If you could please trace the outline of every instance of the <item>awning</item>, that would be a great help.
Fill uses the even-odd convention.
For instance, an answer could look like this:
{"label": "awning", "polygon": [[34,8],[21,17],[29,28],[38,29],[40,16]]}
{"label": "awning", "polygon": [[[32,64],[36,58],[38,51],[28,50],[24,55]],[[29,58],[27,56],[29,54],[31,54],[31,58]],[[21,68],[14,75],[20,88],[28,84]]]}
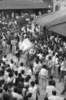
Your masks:
{"label": "awning", "polygon": [[44,3],[46,2],[42,2],[40,1],[41,2],[38,1],[34,2],[36,1],[28,0],[0,0],[0,9],[39,9],[37,8],[41,9],[48,8],[48,4]]}
{"label": "awning", "polygon": [[46,24],[50,23],[54,20],[58,19],[66,15],[66,8],[62,9],[58,11],[57,10],[54,14],[53,12],[49,14],[43,15],[39,17],[35,20],[35,23],[41,25],[41,26],[45,26]]}
{"label": "awning", "polygon": [[60,24],[49,28],[49,30],[59,34],[63,36],[66,36],[66,23],[62,23],[64,24]]}
{"label": "awning", "polygon": [[66,23],[66,15],[63,16],[52,21],[45,25],[45,26],[49,28],[57,25]]}

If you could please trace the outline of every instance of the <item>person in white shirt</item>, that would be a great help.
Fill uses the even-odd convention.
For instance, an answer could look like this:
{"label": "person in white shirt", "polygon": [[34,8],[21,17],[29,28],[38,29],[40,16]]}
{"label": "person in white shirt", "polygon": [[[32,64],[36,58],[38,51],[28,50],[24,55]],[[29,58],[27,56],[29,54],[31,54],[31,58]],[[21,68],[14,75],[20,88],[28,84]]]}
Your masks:
{"label": "person in white shirt", "polygon": [[21,37],[18,45],[19,46],[19,50],[22,50],[22,42],[23,42]]}
{"label": "person in white shirt", "polygon": [[16,98],[18,100],[23,100],[23,96],[21,95],[22,91],[21,87],[20,89],[19,87],[18,90],[16,86],[14,89],[14,91],[12,91],[11,96],[12,94],[13,98]]}
{"label": "person in white shirt", "polygon": [[41,61],[38,61],[34,62],[33,66],[33,70],[35,74],[39,72],[42,66],[43,65],[39,62]]}
{"label": "person in white shirt", "polygon": [[47,85],[46,90],[46,96],[49,97],[53,95],[52,92],[53,91],[55,90],[56,92],[56,89],[52,82],[53,81],[49,81],[49,85]]}
{"label": "person in white shirt", "polygon": [[58,77],[59,75],[58,70],[60,65],[59,64],[59,57],[57,53],[55,60],[55,77]]}
{"label": "person in white shirt", "polygon": [[53,91],[52,92],[53,95],[48,97],[48,100],[64,100],[64,98],[60,96],[55,95],[57,94],[55,90]]}
{"label": "person in white shirt", "polygon": [[62,58],[60,71],[60,76],[59,80],[61,83],[61,79],[64,77],[64,73],[65,63],[64,58]]}
{"label": "person in white shirt", "polygon": [[48,70],[49,78],[52,74],[52,69],[53,65],[52,58],[50,55],[49,58],[47,65],[48,66]]}
{"label": "person in white shirt", "polygon": [[[35,62],[34,62],[33,66],[33,70],[35,75],[35,79],[38,79],[39,74],[40,69],[41,71],[42,65],[40,61],[39,60],[39,56]],[[39,81],[40,80],[38,80],[38,81]]]}
{"label": "person in white shirt", "polygon": [[18,73],[22,73],[21,72],[23,69],[25,72],[25,67],[23,63],[24,62],[21,62],[19,67],[18,68]]}
{"label": "person in white shirt", "polygon": [[55,53],[53,53],[52,60],[53,64],[52,73],[53,76],[55,73],[55,60],[56,58]]}
{"label": "person in white shirt", "polygon": [[33,82],[32,80],[31,85],[28,90],[28,93],[32,93],[32,100],[36,100],[36,96],[37,88],[35,85],[34,80]]}
{"label": "person in white shirt", "polygon": [[2,57],[2,61],[6,63],[7,59],[7,55],[4,55],[3,59]]}
{"label": "person in white shirt", "polygon": [[14,68],[14,62],[12,58],[10,64],[10,69],[13,70]]}
{"label": "person in white shirt", "polygon": [[48,70],[46,69],[46,65],[43,65],[42,69],[40,70],[39,75],[41,81],[42,87],[43,88],[45,89],[46,87],[48,74]]}
{"label": "person in white shirt", "polygon": [[37,56],[38,56],[40,60],[44,57],[43,56],[41,53],[38,53]]}

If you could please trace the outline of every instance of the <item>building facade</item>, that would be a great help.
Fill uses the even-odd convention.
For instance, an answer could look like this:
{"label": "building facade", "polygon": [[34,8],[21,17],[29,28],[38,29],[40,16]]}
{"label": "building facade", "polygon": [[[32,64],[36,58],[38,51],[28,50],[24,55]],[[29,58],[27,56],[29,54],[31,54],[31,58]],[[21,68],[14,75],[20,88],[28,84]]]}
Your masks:
{"label": "building facade", "polygon": [[64,8],[65,6],[66,8],[66,0],[53,0],[53,12],[57,11]]}

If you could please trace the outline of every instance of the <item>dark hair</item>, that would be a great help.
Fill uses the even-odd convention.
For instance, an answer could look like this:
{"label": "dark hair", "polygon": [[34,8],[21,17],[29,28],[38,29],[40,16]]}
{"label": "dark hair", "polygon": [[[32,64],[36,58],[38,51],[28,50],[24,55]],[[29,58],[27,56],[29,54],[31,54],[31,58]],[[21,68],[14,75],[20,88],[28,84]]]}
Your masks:
{"label": "dark hair", "polygon": [[20,81],[19,81],[17,86],[19,86],[17,87],[22,89],[24,86],[24,84]]}
{"label": "dark hair", "polygon": [[41,67],[47,69],[47,66],[45,64]]}
{"label": "dark hair", "polygon": [[56,57],[58,58],[59,56],[57,53]]}
{"label": "dark hair", "polygon": [[53,79],[53,77],[54,76],[50,75],[50,79]]}
{"label": "dark hair", "polygon": [[28,80],[32,79],[31,78],[31,76],[29,75],[27,75]]}
{"label": "dark hair", "polygon": [[49,81],[49,85],[53,85],[52,81]]}
{"label": "dark hair", "polygon": [[23,66],[23,62],[21,62],[20,65]]}
{"label": "dark hair", "polygon": [[31,98],[32,97],[32,93],[28,93],[28,98]]}
{"label": "dark hair", "polygon": [[4,58],[8,57],[6,56],[8,55],[4,55]]}
{"label": "dark hair", "polygon": [[22,69],[21,74],[24,74],[26,72],[23,70]]}
{"label": "dark hair", "polygon": [[4,70],[2,68],[1,73],[2,77],[4,74]]}
{"label": "dark hair", "polygon": [[13,72],[16,74],[14,75],[18,75],[18,71]]}
{"label": "dark hair", "polygon": [[4,84],[3,90],[4,89],[6,92],[8,89],[8,84]]}
{"label": "dark hair", "polygon": [[25,82],[28,82],[29,80],[29,78],[27,76],[25,79]]}
{"label": "dark hair", "polygon": [[29,86],[30,85],[26,85],[25,87],[28,91]]}
{"label": "dark hair", "polygon": [[38,79],[36,79],[35,82],[36,85],[38,85]]}
{"label": "dark hair", "polygon": [[9,68],[8,67],[7,72],[11,72],[13,71]]}
{"label": "dark hair", "polygon": [[48,97],[44,97],[44,100],[48,100]]}
{"label": "dark hair", "polygon": [[49,56],[49,60],[51,60],[51,56]]}
{"label": "dark hair", "polygon": [[11,71],[9,74],[10,79],[12,76],[13,78],[13,73]]}
{"label": "dark hair", "polygon": [[32,88],[33,87],[34,87],[35,84],[33,80],[31,83]]}
{"label": "dark hair", "polygon": [[64,61],[64,58],[62,56],[62,61]]}
{"label": "dark hair", "polygon": [[9,100],[9,95],[8,94],[4,94],[3,96],[3,100]]}
{"label": "dark hair", "polygon": [[19,73],[18,76],[21,77],[21,73]]}
{"label": "dark hair", "polygon": [[7,65],[8,69],[10,66],[8,63]]}
{"label": "dark hair", "polygon": [[13,59],[11,59],[11,63],[13,64]]}
{"label": "dark hair", "polygon": [[12,87],[13,85],[12,81],[11,83],[10,81],[8,84],[9,87]]}
{"label": "dark hair", "polygon": [[53,95],[56,95],[57,93],[54,89],[52,92]]}
{"label": "dark hair", "polygon": [[0,93],[4,92],[3,91],[0,87]]}
{"label": "dark hair", "polygon": [[17,87],[14,87],[14,92],[18,93],[17,92]]}
{"label": "dark hair", "polygon": [[20,88],[17,89],[18,94],[21,94],[22,93],[22,89]]}
{"label": "dark hair", "polygon": [[5,65],[5,64],[4,60],[2,63]]}

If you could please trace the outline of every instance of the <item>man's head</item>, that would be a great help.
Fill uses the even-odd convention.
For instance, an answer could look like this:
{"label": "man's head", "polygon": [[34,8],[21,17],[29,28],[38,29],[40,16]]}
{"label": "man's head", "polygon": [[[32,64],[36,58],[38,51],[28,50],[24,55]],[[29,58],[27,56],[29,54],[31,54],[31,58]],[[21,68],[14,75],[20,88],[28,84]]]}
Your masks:
{"label": "man's head", "polygon": [[51,74],[50,79],[53,79],[53,76]]}
{"label": "man's head", "polygon": [[23,62],[22,63],[21,61],[20,66],[23,66]]}
{"label": "man's head", "polygon": [[34,87],[35,84],[33,80],[31,83],[32,88],[33,87]]}
{"label": "man's head", "polygon": [[4,94],[3,96],[3,100],[9,100],[9,95],[8,94]]}
{"label": "man's head", "polygon": [[53,89],[52,93],[55,97],[57,93],[55,90],[54,91]]}

